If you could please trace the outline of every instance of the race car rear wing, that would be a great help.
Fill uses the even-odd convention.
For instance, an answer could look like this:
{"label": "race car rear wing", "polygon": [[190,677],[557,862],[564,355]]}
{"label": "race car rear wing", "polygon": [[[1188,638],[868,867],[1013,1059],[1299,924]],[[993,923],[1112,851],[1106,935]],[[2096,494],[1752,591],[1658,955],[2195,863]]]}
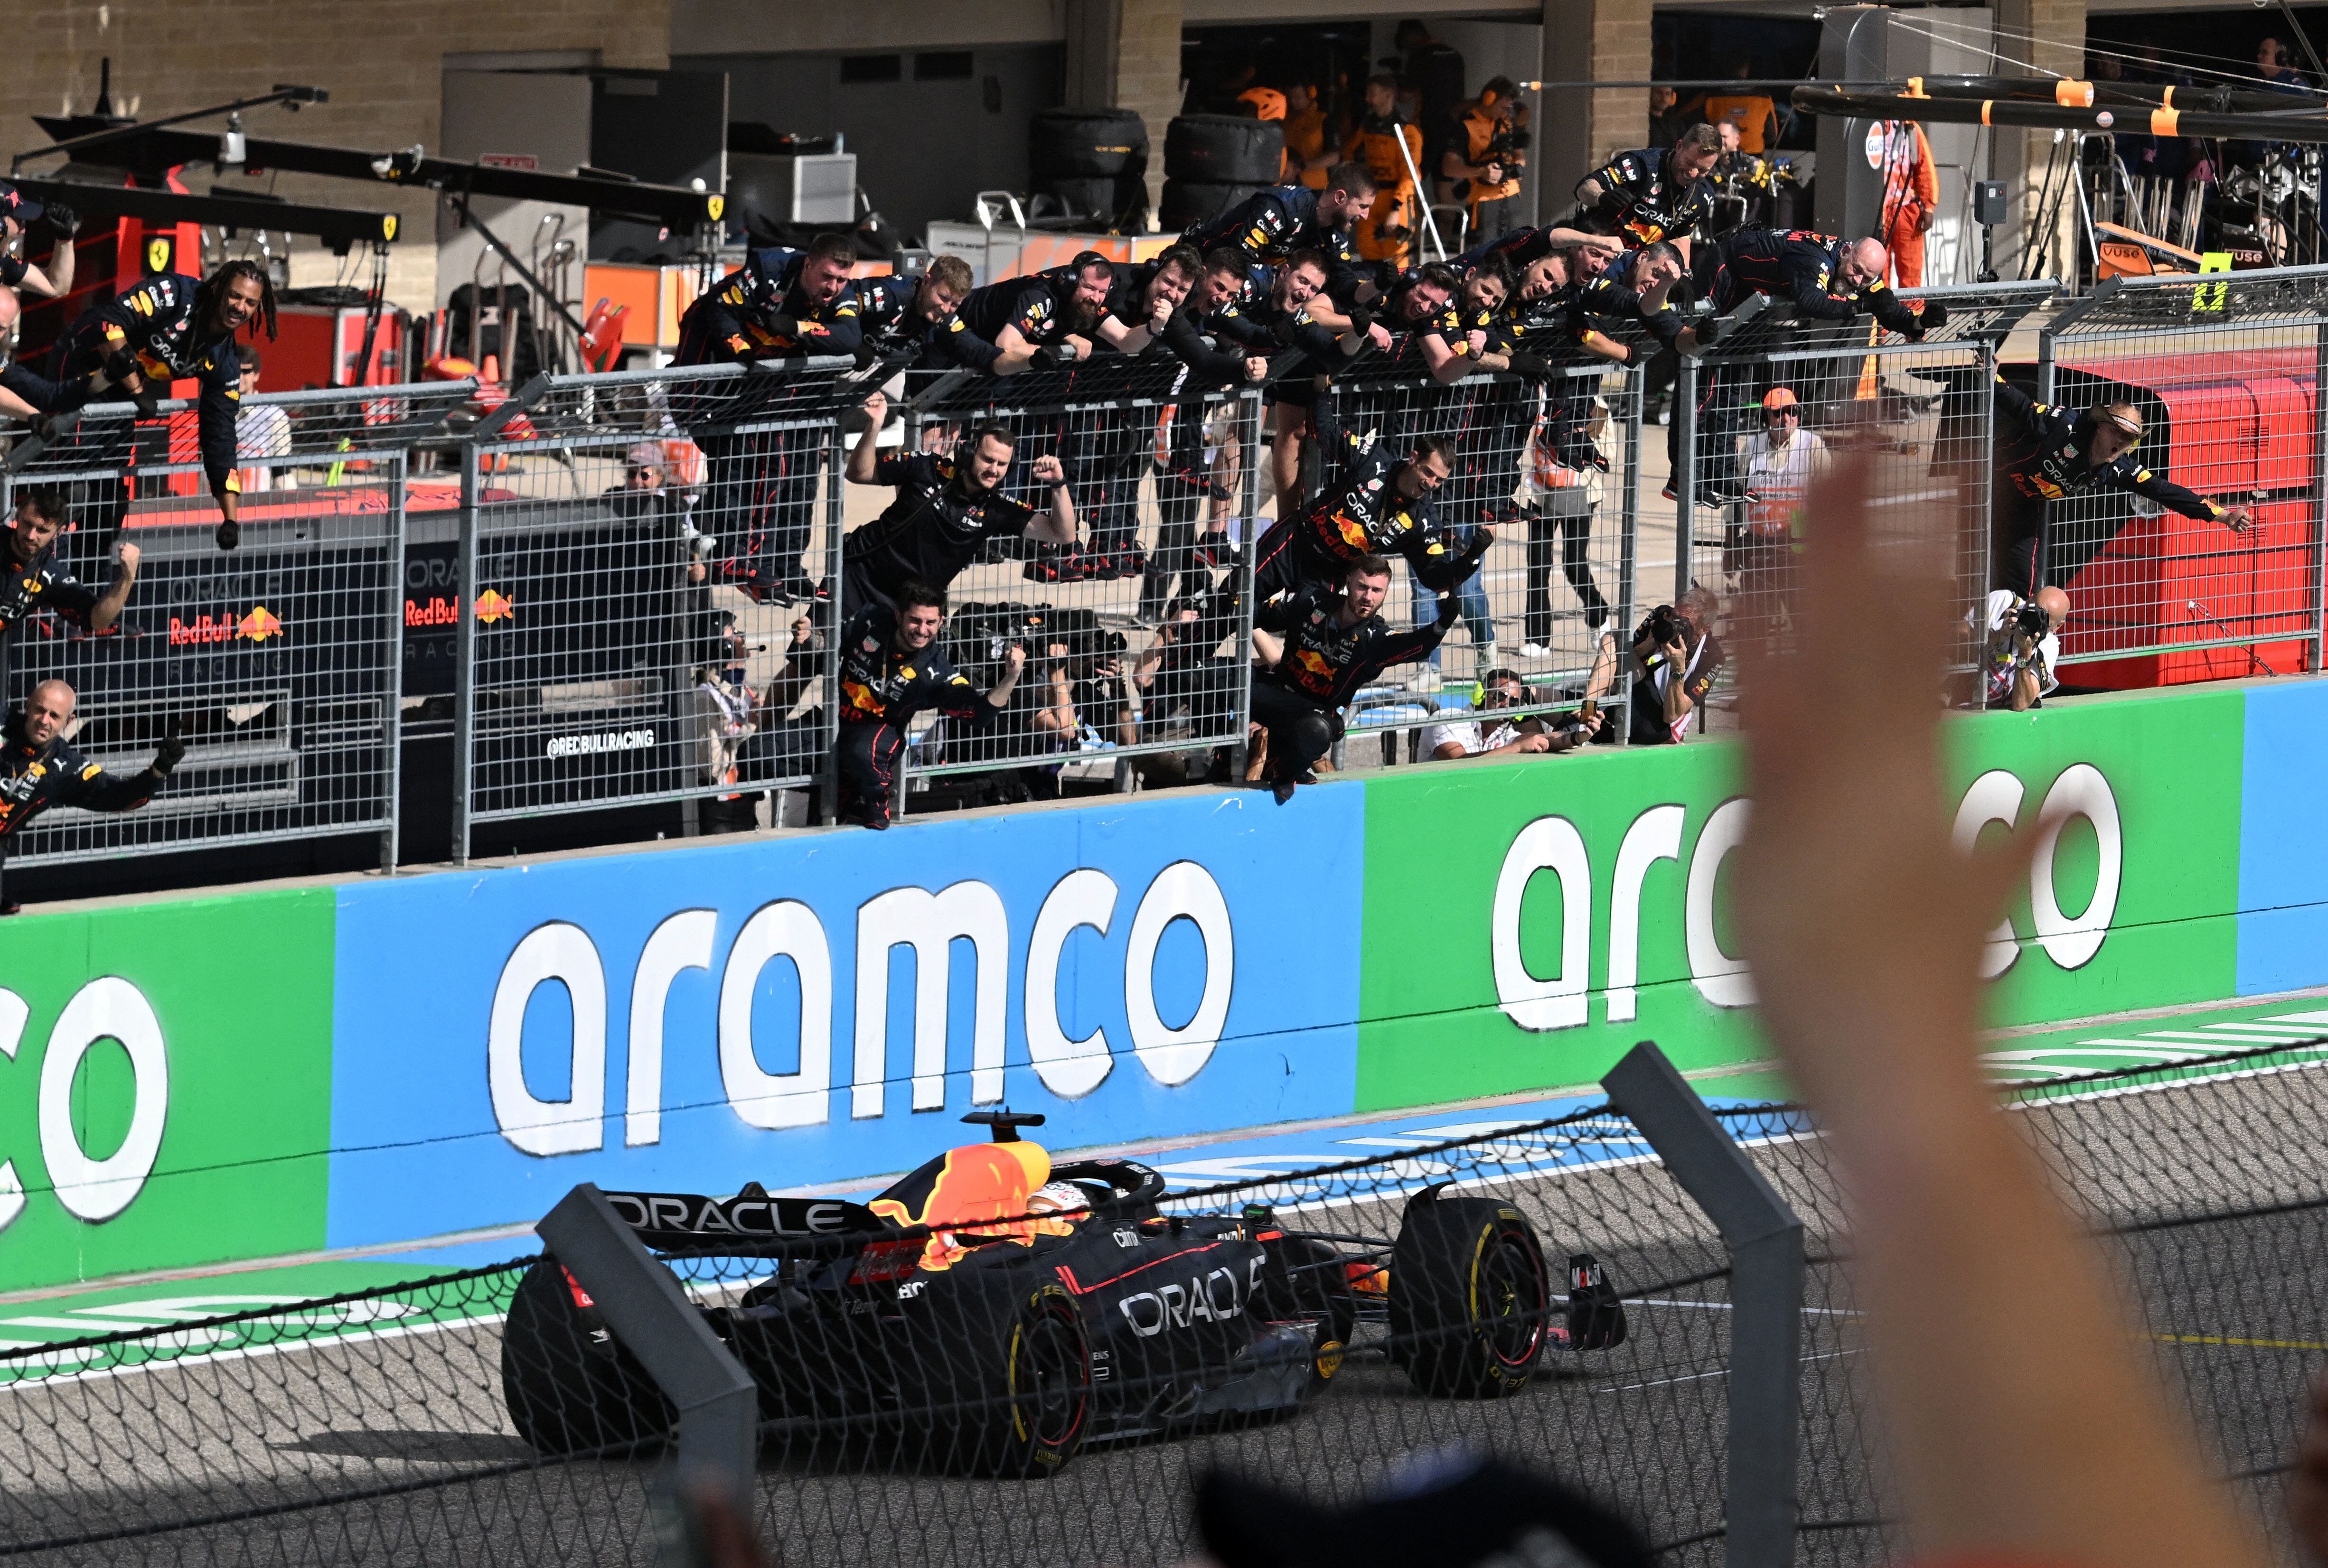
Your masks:
{"label": "race car rear wing", "polygon": [[689,1194],[607,1191],[603,1195],[649,1249],[665,1253],[682,1252],[739,1255],[810,1251],[845,1252],[869,1240],[895,1234],[896,1229],[861,1204],[829,1198],[772,1198],[756,1183],[749,1183],[734,1197],[724,1199]]}

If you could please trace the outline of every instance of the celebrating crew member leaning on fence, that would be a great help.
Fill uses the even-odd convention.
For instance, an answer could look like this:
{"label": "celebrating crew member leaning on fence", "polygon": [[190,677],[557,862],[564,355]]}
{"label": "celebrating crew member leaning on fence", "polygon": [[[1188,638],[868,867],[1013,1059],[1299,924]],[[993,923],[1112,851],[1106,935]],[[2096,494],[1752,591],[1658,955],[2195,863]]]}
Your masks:
{"label": "celebrating crew member leaning on fence", "polygon": [[2042,583],[2044,536],[2048,502],[2096,490],[2130,492],[2193,519],[2220,522],[2234,533],[2244,533],[2254,518],[2247,505],[2222,506],[2172,481],[2133,457],[2144,433],[2143,420],[2132,404],[2110,403],[2076,412],[2039,403],[1999,375],[1995,382],[1995,403],[2001,419],[1992,495],[1995,585],[2030,598]]}
{"label": "celebrating crew member leaning on fence", "polygon": [[[763,359],[857,353],[861,344],[858,297],[849,283],[856,251],[846,235],[821,235],[804,250],[770,247],[751,251],[742,267],[690,306],[681,322],[676,363],[681,365],[747,364]],[[812,601],[816,593],[801,565],[812,532],[823,435],[812,427],[746,434],[708,434],[699,439],[706,458],[705,530],[741,543],[724,565],[723,573],[758,602]]]}
{"label": "celebrating crew member leaning on fence", "polygon": [[1200,271],[1200,253],[1189,244],[1172,246],[1149,261],[1116,268],[1096,329],[1101,341],[1123,354],[1140,354],[1157,338],[1195,286]]}
{"label": "celebrating crew member leaning on fence", "polygon": [[[0,381],[44,414],[79,407],[111,386],[126,392],[147,413],[173,378],[198,380],[198,445],[202,470],[224,518],[216,534],[221,550],[238,545],[240,481],[236,471],[240,354],[237,337],[247,326],[261,325],[271,341],[277,332],[275,294],[263,268],[251,260],[228,262],[201,282],[178,273],[161,273],[85,313],[56,346],[47,379],[14,366]],[[100,526],[117,529],[127,507],[127,485],[116,480],[108,487],[115,496]]]}
{"label": "celebrating crew member leaning on fence", "polygon": [[[38,202],[9,182],[0,180],[0,331],[5,331],[17,316],[20,292],[48,299],[61,299],[72,291],[78,253],[72,240],[80,227],[77,213],[61,201]],[[33,224],[44,220],[54,238],[53,252],[46,266],[32,265],[21,255],[21,246]]]}
{"label": "celebrating crew member leaning on fence", "polygon": [[[51,679],[34,686],[21,714],[9,715],[0,744],[0,841],[12,837],[49,807],[69,806],[97,812],[126,812],[146,805],[183,758],[185,746],[174,723],[147,768],[129,776],[116,776],[83,756],[62,738],[78,705],[75,690],[63,680]],[[0,913],[14,912],[12,905],[0,907]]]}
{"label": "celebrating crew member leaning on fence", "polygon": [[1230,499],[1239,455],[1220,461],[1216,447],[1237,454],[1236,442],[1216,442],[1213,419],[1234,413],[1207,403],[1206,394],[1263,379],[1277,345],[1268,325],[1245,314],[1246,306],[1265,307],[1272,282],[1267,268],[1248,266],[1241,254],[1224,249],[1206,257],[1197,284],[1163,330],[1164,349],[1187,367],[1178,401],[1164,412],[1154,488],[1159,520],[1156,548],[1149,556],[1141,584],[1138,615],[1144,621],[1159,621],[1174,594],[1201,594],[1208,581],[1195,562],[1197,516],[1209,501]]}
{"label": "celebrating crew member leaning on fence", "polygon": [[138,574],[139,546],[117,539],[112,547],[116,568],[113,579],[101,593],[89,587],[65,569],[56,557],[56,539],[71,520],[60,491],[47,487],[20,491],[5,563],[0,561],[0,638],[8,638],[21,621],[44,608],[70,623],[91,632],[103,632],[116,624]]}
{"label": "celebrating crew member leaning on fence", "polygon": [[1347,303],[1366,303],[1378,292],[1358,265],[1352,232],[1366,221],[1376,196],[1375,180],[1364,164],[1347,162],[1328,170],[1327,188],[1321,191],[1296,184],[1277,186],[1256,193],[1186,236],[1201,255],[1224,247],[1242,252],[1254,263],[1282,264],[1297,250],[1315,250],[1328,260],[1329,287],[1350,294]]}
{"label": "celebrating crew member leaning on fence", "polygon": [[1461,551],[1450,549],[1429,499],[1452,471],[1453,444],[1443,436],[1425,434],[1404,443],[1366,443],[1323,408],[1317,420],[1323,455],[1338,471],[1307,508],[1278,520],[1256,544],[1256,600],[1289,594],[1310,583],[1339,582],[1352,561],[1369,555],[1400,555],[1408,560],[1430,592],[1445,593],[1461,582],[1493,541],[1493,527],[1478,527]]}
{"label": "celebrating crew member leaning on fence", "polygon": [[1668,241],[1677,243],[1685,262],[1690,238],[1711,219],[1714,193],[1709,176],[1723,150],[1716,128],[1702,122],[1685,129],[1670,148],[1651,148],[1623,152],[1578,182],[1574,191],[1582,206],[1579,221],[1602,229],[1632,248]]}
{"label": "celebrating crew member leaning on fence", "polygon": [[961,318],[968,331],[1000,350],[990,369],[995,376],[1012,376],[1031,368],[1049,369],[1090,357],[1100,315],[1108,299],[1116,270],[1112,262],[1094,252],[1083,252],[1066,266],[989,285],[973,291],[962,306]]}
{"label": "celebrating crew member leaning on fence", "polygon": [[1407,302],[1426,312],[1413,326],[1417,349],[1430,375],[1443,384],[1450,384],[1482,369],[1503,369],[1505,364],[1482,365],[1497,333],[1497,320],[1511,289],[1512,275],[1501,261],[1489,258],[1456,283],[1446,305],[1440,309],[1427,309],[1429,274],[1443,270],[1430,266],[1403,281],[1401,291],[1394,291],[1394,319],[1403,321]]}
{"label": "celebrating crew member leaning on fence", "polygon": [[857,353],[862,365],[919,354],[919,368],[966,368],[989,371],[1000,353],[998,348],[969,331],[959,312],[972,291],[972,272],[960,257],[943,255],[934,257],[921,277],[901,275],[858,280],[855,285],[860,345]]}
{"label": "celebrating crew member leaning on fence", "polygon": [[944,592],[925,583],[907,582],[896,592],[895,605],[874,603],[853,614],[842,631],[839,677],[840,704],[835,760],[840,788],[840,819],[879,830],[889,826],[897,765],[911,722],[917,714],[933,710],[977,728],[989,725],[1008,704],[1027,656],[1015,643],[1006,651],[1001,677],[982,695],[944,658],[936,645],[946,611]]}
{"label": "celebrating crew member leaning on fence", "polygon": [[982,425],[967,434],[950,454],[915,453],[879,457],[875,440],[888,410],[886,397],[876,391],[864,403],[870,423],[850,454],[844,475],[850,483],[895,487],[896,496],[878,518],[848,533],[843,545],[842,611],[851,616],[868,606],[890,604],[909,583],[919,582],[943,593],[959,573],[977,559],[990,539],[1024,537],[1072,545],[1076,534],[1075,509],[1056,457],[1038,457],[1030,469],[1034,479],[1051,487],[1052,507],[1040,512],[1000,492],[1012,463],[1013,438],[1002,425]]}
{"label": "celebrating crew member leaning on fence", "polygon": [[1249,264],[1236,299],[1214,316],[1220,331],[1269,353],[1278,350],[1298,350],[1298,356],[1269,382],[1265,395],[1272,427],[1272,469],[1281,516],[1290,511],[1299,497],[1303,448],[1310,434],[1318,391],[1314,377],[1333,372],[1369,343],[1386,350],[1392,340],[1366,306],[1356,306],[1344,317],[1321,322],[1317,313],[1332,313],[1326,293],[1330,264],[1319,252],[1297,250],[1277,269]]}
{"label": "celebrating crew member leaning on fence", "polygon": [[1350,559],[1338,580],[1319,580],[1255,611],[1251,719],[1267,733],[1266,779],[1281,803],[1291,797],[1296,785],[1317,782],[1313,768],[1340,732],[1339,711],[1363,686],[1393,666],[1424,658],[1436,649],[1458,615],[1454,589],[1477,565],[1473,556],[1439,596],[1436,621],[1405,633],[1393,632],[1379,612],[1389,588],[1391,566],[1382,555],[1366,555]]}

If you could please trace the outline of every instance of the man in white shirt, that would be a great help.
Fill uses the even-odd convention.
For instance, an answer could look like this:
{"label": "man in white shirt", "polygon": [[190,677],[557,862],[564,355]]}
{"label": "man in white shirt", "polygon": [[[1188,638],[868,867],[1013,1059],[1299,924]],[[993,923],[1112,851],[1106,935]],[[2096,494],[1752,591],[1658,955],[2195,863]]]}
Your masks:
{"label": "man in white shirt", "polygon": [[1500,714],[1527,704],[1529,692],[1517,673],[1507,668],[1496,668],[1482,678],[1479,717],[1467,720],[1455,720],[1429,726],[1424,734],[1424,748],[1432,760],[1460,760],[1497,756],[1508,758],[1529,754],[1565,751],[1582,744],[1594,721],[1591,715],[1505,717]]}
{"label": "man in white shirt", "polygon": [[1985,705],[2019,712],[2042,706],[2042,699],[2059,687],[2060,631],[2071,612],[2070,597],[2058,587],[2045,586],[2027,602],[2004,588],[1990,592],[1986,603],[1987,649],[1985,660]]}
{"label": "man in white shirt", "polygon": [[1788,387],[1777,387],[1763,397],[1764,429],[1749,439],[1744,453],[1746,498],[1741,504],[1743,521],[1731,529],[1725,568],[1738,576],[1739,611],[1750,617],[1781,617],[1793,555],[1800,546],[1803,511],[1811,486],[1828,463],[1828,450],[1821,435],[1800,429],[1800,405]]}
{"label": "man in white shirt", "polygon": [[[258,390],[261,358],[255,347],[246,345],[240,350],[239,376],[240,407],[235,418],[238,457],[287,457],[292,452],[291,429],[286,413],[280,406],[258,405],[249,401]],[[276,488],[275,470],[265,465],[243,469],[240,474],[242,490],[247,493]]]}

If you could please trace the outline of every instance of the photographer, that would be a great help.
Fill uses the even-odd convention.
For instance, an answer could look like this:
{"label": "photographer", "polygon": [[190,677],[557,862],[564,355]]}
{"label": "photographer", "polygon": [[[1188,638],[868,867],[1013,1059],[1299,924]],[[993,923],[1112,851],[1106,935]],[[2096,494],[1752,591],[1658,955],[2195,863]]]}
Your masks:
{"label": "photographer", "polygon": [[21,714],[11,714],[0,742],[0,840],[12,836],[49,807],[63,805],[98,812],[127,812],[146,805],[183,758],[186,748],[174,723],[146,769],[124,778],[108,773],[100,765],[88,761],[62,738],[77,707],[76,691],[63,680],[51,679],[34,686]]}
{"label": "photographer", "polygon": [[2070,597],[2060,588],[2046,586],[2027,601],[2004,588],[1990,592],[1986,604],[1985,706],[2020,712],[2036,708],[2060,684],[2056,670],[2060,656],[2059,633],[2071,612]]}
{"label": "photographer", "polygon": [[935,648],[945,614],[944,591],[921,582],[906,582],[895,593],[895,606],[876,602],[858,611],[842,630],[840,673],[840,713],[834,758],[840,787],[840,820],[884,830],[889,826],[896,763],[906,746],[907,730],[917,713],[933,710],[973,726],[988,725],[1009,703],[1026,658],[1023,648],[1014,644],[1005,652],[1002,674],[987,692],[980,695]]}
{"label": "photographer", "polygon": [[57,490],[38,488],[21,492],[5,556],[0,559],[0,639],[9,635],[20,621],[43,606],[85,631],[102,632],[115,625],[136,582],[140,556],[138,546],[117,540],[112,550],[117,568],[112,581],[100,594],[78,580],[56,559],[56,539],[70,520],[69,510]]}
{"label": "photographer", "polygon": [[1518,89],[1510,79],[1498,75],[1485,84],[1478,98],[1459,108],[1440,163],[1441,200],[1468,207],[1470,233],[1498,233],[1506,225],[1505,203],[1521,191],[1517,172],[1526,163],[1523,152],[1527,144],[1526,109],[1517,102]]}
{"label": "photographer", "polygon": [[1498,667],[1483,677],[1479,718],[1453,720],[1427,727],[1422,742],[1432,760],[1447,761],[1563,752],[1582,746],[1594,728],[1598,717],[1596,705],[1589,701],[1575,714],[1549,718],[1539,714],[1516,720],[1494,716],[1530,702],[1530,693],[1516,671]]}
{"label": "photographer", "polygon": [[1629,709],[1630,744],[1681,744],[1686,733],[1689,718],[1707,694],[1726,656],[1720,640],[1710,632],[1719,607],[1713,593],[1701,585],[1693,585],[1679,605],[1661,605],[1653,610],[1634,633],[1631,652],[1636,673]]}
{"label": "photographer", "polygon": [[1072,546],[1076,539],[1076,513],[1058,458],[1046,454],[1030,465],[1033,479],[1051,488],[1051,507],[1042,513],[1000,492],[1012,464],[1015,439],[1008,429],[996,424],[978,426],[945,457],[925,453],[881,457],[876,442],[887,411],[887,397],[876,391],[864,401],[868,425],[850,453],[843,474],[850,484],[894,486],[896,497],[878,518],[850,532],[844,540],[841,592],[843,615],[853,615],[869,604],[887,602],[909,582],[943,591],[961,572],[979,558],[990,539],[1023,537]]}
{"label": "photographer", "polygon": [[1425,628],[1403,633],[1392,632],[1379,612],[1388,590],[1392,566],[1382,555],[1366,555],[1352,562],[1339,583],[1312,583],[1261,610],[1254,620],[1252,720],[1266,733],[1267,759],[1263,776],[1281,804],[1291,798],[1297,785],[1316,782],[1314,765],[1342,731],[1341,710],[1359,688],[1392,666],[1422,658],[1436,649],[1459,613],[1454,583],[1439,595],[1437,621]]}

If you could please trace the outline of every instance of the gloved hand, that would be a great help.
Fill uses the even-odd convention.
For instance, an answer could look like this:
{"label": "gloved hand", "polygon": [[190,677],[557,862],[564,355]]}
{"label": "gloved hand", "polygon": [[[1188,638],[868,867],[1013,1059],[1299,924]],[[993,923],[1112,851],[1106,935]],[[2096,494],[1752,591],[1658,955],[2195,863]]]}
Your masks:
{"label": "gloved hand", "polygon": [[187,747],[182,734],[182,720],[174,717],[164,740],[157,748],[149,770],[161,778],[168,778],[183,759]]}
{"label": "gloved hand", "polygon": [[1349,313],[1350,330],[1356,334],[1362,337],[1369,332],[1374,323],[1375,316],[1372,311],[1364,306],[1356,306]]}
{"label": "gloved hand", "polygon": [[1727,318],[1720,316],[1709,316],[1694,323],[1693,330],[1694,340],[1699,347],[1707,347],[1719,343],[1724,332]]}
{"label": "gloved hand", "polygon": [[232,551],[238,547],[239,539],[239,523],[230,520],[222,522],[216,531],[215,538],[218,547],[222,551]]}
{"label": "gloved hand", "polygon": [[1928,299],[1921,302],[1920,319],[1924,327],[1929,330],[1945,325],[1949,319],[1949,314],[1943,302],[1937,299]]}
{"label": "gloved hand", "polygon": [[854,369],[861,373],[880,361],[882,355],[878,350],[861,342],[854,355]]}
{"label": "gloved hand", "polygon": [[1038,347],[1033,350],[1030,359],[1031,368],[1047,370],[1059,369],[1065,361],[1065,357],[1056,346],[1046,344]]}
{"label": "gloved hand", "polygon": [[1450,627],[1459,617],[1460,610],[1459,595],[1452,590],[1438,593],[1438,611],[1436,625],[1441,628]]}
{"label": "gloved hand", "polygon": [[793,318],[779,313],[765,318],[764,323],[765,330],[775,335],[796,339],[801,335],[800,323]]}
{"label": "gloved hand", "polygon": [[1621,188],[1603,190],[1595,204],[1594,210],[1598,215],[1613,221],[1623,217],[1630,206],[1631,199]]}
{"label": "gloved hand", "polygon": [[108,354],[102,363],[102,369],[108,379],[118,386],[139,375],[139,363],[133,350],[124,346]]}
{"label": "gloved hand", "polygon": [[61,201],[51,200],[44,204],[44,219],[53,233],[60,237],[68,238],[77,235],[80,221],[78,214],[73,208]]}
{"label": "gloved hand", "polygon": [[1530,381],[1539,383],[1550,379],[1554,373],[1554,367],[1540,356],[1520,350],[1508,355],[1508,368],[1512,373]]}

